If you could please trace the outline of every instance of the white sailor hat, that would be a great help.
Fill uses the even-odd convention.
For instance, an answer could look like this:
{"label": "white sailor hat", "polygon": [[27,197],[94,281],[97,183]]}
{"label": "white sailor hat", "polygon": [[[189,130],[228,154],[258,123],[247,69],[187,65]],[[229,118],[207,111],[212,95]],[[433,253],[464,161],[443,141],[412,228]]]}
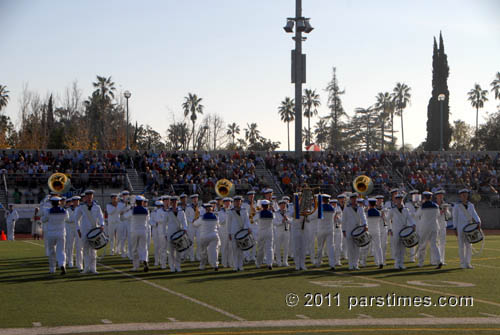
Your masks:
{"label": "white sailor hat", "polygon": [[354,193],[351,193],[349,197],[351,198],[358,197],[358,193],[356,192],[352,192]]}
{"label": "white sailor hat", "polygon": [[365,199],[361,198],[358,198],[357,201],[359,203],[364,203]]}
{"label": "white sailor hat", "polygon": [[123,196],[124,195],[128,195],[131,193],[129,191],[125,190],[124,190],[119,194]]}
{"label": "white sailor hat", "polygon": [[287,201],[283,199],[282,199],[277,202],[278,204],[279,205],[283,204],[287,204]]}
{"label": "white sailor hat", "polygon": [[290,201],[290,197],[286,196],[284,196],[283,195],[282,200],[285,200]]}
{"label": "white sailor hat", "polygon": [[376,202],[376,198],[368,198],[368,202]]}
{"label": "white sailor hat", "polygon": [[80,194],[80,198],[81,196],[82,198],[86,196],[86,195],[87,194],[84,193]]}
{"label": "white sailor hat", "polygon": [[187,198],[187,195],[184,193],[182,193],[179,197],[180,199],[185,198]]}
{"label": "white sailor hat", "polygon": [[412,190],[408,193],[411,194],[419,194],[419,191],[414,189],[415,190]]}
{"label": "white sailor hat", "polygon": [[210,203],[204,203],[202,206],[205,208],[211,207],[214,205]]}
{"label": "white sailor hat", "polygon": [[277,199],[277,196],[274,195],[270,198],[274,199]]}
{"label": "white sailor hat", "polygon": [[273,189],[269,188],[265,188],[267,189],[264,189],[262,193],[264,194],[273,193]]}
{"label": "white sailor hat", "polygon": [[192,199],[194,198],[198,198],[200,196],[197,194],[193,194],[188,197]]}
{"label": "white sailor hat", "polygon": [[405,196],[401,193],[397,193],[395,196],[395,198],[402,198]]}
{"label": "white sailor hat", "polygon": [[332,197],[330,195],[326,194],[321,194],[322,198],[330,199]]}
{"label": "white sailor hat", "polygon": [[248,191],[246,194],[249,195],[254,195],[257,193],[253,190]]}
{"label": "white sailor hat", "polygon": [[145,197],[141,195],[137,195],[135,198],[136,201],[146,201],[146,198]]}
{"label": "white sailor hat", "polygon": [[215,201],[222,200],[222,197],[218,196],[216,198],[215,196]]}
{"label": "white sailor hat", "polygon": [[470,193],[470,190],[466,188],[460,190],[459,189],[458,194],[465,193]]}
{"label": "white sailor hat", "polygon": [[422,195],[427,196],[432,196],[433,194],[433,193],[428,191],[424,191],[422,194]]}
{"label": "white sailor hat", "polygon": [[87,191],[86,189],[84,193],[87,195],[90,194],[94,194],[95,192],[95,191],[91,189],[87,189]]}
{"label": "white sailor hat", "polygon": [[50,199],[50,201],[58,201],[62,200],[62,198],[57,196],[52,196]]}
{"label": "white sailor hat", "polygon": [[232,201],[233,199],[229,197],[227,197],[223,198],[224,203],[226,201]]}
{"label": "white sailor hat", "polygon": [[117,193],[114,193],[110,194],[110,196],[111,198],[118,197],[118,194]]}
{"label": "white sailor hat", "polygon": [[339,194],[337,197],[337,199],[345,199],[346,197],[346,195],[344,194]]}
{"label": "white sailor hat", "polygon": [[59,193],[53,191],[49,192],[49,195],[55,195],[53,196],[59,195],[57,194]]}
{"label": "white sailor hat", "polygon": [[397,188],[393,188],[395,189],[391,189],[389,193],[391,194],[395,193],[399,191]]}
{"label": "white sailor hat", "polygon": [[384,199],[384,196],[382,195],[378,195],[374,198],[377,199]]}
{"label": "white sailor hat", "polygon": [[216,205],[217,204],[217,200],[211,200],[207,203],[214,205]]}
{"label": "white sailor hat", "polygon": [[331,199],[330,198],[329,203],[338,203],[338,200],[336,199]]}
{"label": "white sailor hat", "polygon": [[155,203],[156,206],[163,206],[163,202],[159,200],[158,199]]}
{"label": "white sailor hat", "polygon": [[171,198],[172,197],[168,195],[164,195],[159,198],[162,200],[170,200]]}
{"label": "white sailor hat", "polygon": [[270,203],[270,201],[264,199],[264,200],[261,201],[261,205],[269,205]]}
{"label": "white sailor hat", "polygon": [[243,200],[242,196],[237,195],[233,197],[233,199],[234,201],[239,200]]}
{"label": "white sailor hat", "polygon": [[73,201],[77,200],[81,200],[81,197],[79,196],[74,196],[70,199]]}
{"label": "white sailor hat", "polygon": [[445,191],[442,189],[439,190],[433,193],[436,195],[441,194],[445,194]]}
{"label": "white sailor hat", "polygon": [[178,201],[179,199],[179,197],[175,196],[168,196],[168,199],[171,201]]}

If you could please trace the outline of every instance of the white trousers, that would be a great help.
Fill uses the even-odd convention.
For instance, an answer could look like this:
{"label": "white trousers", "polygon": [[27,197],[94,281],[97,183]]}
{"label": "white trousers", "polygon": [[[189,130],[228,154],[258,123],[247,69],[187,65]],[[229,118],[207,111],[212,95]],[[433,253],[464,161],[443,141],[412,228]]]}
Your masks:
{"label": "white trousers", "polygon": [[341,265],[341,258],[343,243],[343,234],[341,229],[339,228],[334,228],[334,249],[335,265]]}
{"label": "white trousers", "polygon": [[192,224],[188,224],[188,228],[187,230],[188,236],[191,240],[193,243],[192,247],[185,251],[185,253],[189,258],[192,261],[196,260],[195,259],[195,239],[196,241],[196,248],[197,246],[196,255],[199,260],[199,255],[198,246],[199,242],[197,238],[197,233],[198,229]]}
{"label": "white trousers", "polygon": [[432,258],[440,262],[441,258],[438,247],[437,236],[438,235],[437,228],[431,229],[426,228],[428,227],[423,227],[420,231],[419,241],[418,248],[418,256],[419,266],[423,265],[426,253],[426,249],[428,244],[430,243],[431,260]]}
{"label": "white trousers", "polygon": [[315,253],[315,246],[317,231],[317,222],[314,218],[313,220],[312,218],[313,222],[306,223],[305,229],[306,231],[306,255],[310,255],[310,259],[313,261]]}
{"label": "white trousers", "polygon": [[472,250],[471,245],[467,240],[464,233],[463,232],[463,227],[459,227],[461,228],[457,228],[458,234],[458,250],[460,261],[461,267],[464,268],[470,266],[471,266]]}
{"label": "white trousers", "polygon": [[233,262],[232,251],[232,244],[228,237],[228,234],[225,229],[221,229],[220,237],[221,245],[220,249],[221,259],[221,263],[223,267],[231,267]]}
{"label": "white trousers", "polygon": [[48,245],[49,257],[48,255],[49,261],[49,269],[51,273],[54,273],[56,268],[56,260],[59,267],[65,266],[66,262],[65,243],[65,235],[58,235],[56,236],[51,236],[47,237]]}
{"label": "white trousers", "polygon": [[404,259],[406,248],[402,242],[402,241],[399,236],[399,229],[396,234],[396,232],[394,232],[392,237],[391,238],[391,250],[394,255],[394,258],[395,262],[394,267],[397,268],[404,267]]}
{"label": "white trousers", "polygon": [[96,250],[90,246],[88,242],[87,242],[83,234],[82,233],[82,237],[85,239],[83,242],[83,254],[84,268],[84,272],[96,272],[96,266],[97,250]]}
{"label": "white trousers", "polygon": [[380,234],[380,242],[382,250],[382,264],[385,265],[386,261],[387,242],[388,240],[388,228],[387,226],[383,226],[379,229],[381,229]]}
{"label": "white trousers", "polygon": [[[170,238],[171,234],[167,236],[165,224],[160,224],[158,228],[159,255],[159,262],[162,269],[166,269],[167,259],[170,266],[171,262],[171,257],[176,257],[172,260],[173,270],[177,269],[176,268],[177,257],[178,259],[179,265],[180,263],[180,254],[178,258],[176,253],[175,256],[171,250],[176,250],[170,244]],[[183,253],[190,251],[188,250],[194,248],[192,247]],[[179,268],[180,269],[180,264]]]}
{"label": "white trousers", "polygon": [[121,223],[117,222],[112,222],[114,223],[108,223],[108,228],[109,246],[111,255],[112,255],[116,252],[117,253],[119,253],[118,243],[119,239],[118,237]]}
{"label": "white trousers", "polygon": [[83,248],[84,242],[81,238],[80,239],[76,233],[75,238],[75,267],[79,270],[83,270],[83,262],[84,264],[83,257]]}
{"label": "white trousers", "polygon": [[200,255],[200,267],[204,268],[207,263],[214,268],[218,268],[218,249],[220,242],[218,235],[216,233],[212,233],[208,235],[200,235],[199,243]]}
{"label": "white trousers", "polygon": [[[274,253],[278,266],[288,266],[288,257],[290,241],[290,230],[285,231],[284,229],[279,228],[274,232],[276,232],[274,242]],[[283,253],[280,251],[283,250]]]}
{"label": "white trousers", "polygon": [[147,261],[148,259],[147,232],[133,232],[130,234],[131,238],[131,254],[134,268],[138,267],[141,261]]}
{"label": "white trousers", "polygon": [[121,254],[122,256],[126,256],[127,254],[128,229],[128,221],[121,221],[117,228],[117,243],[116,250],[115,250],[117,254]]}
{"label": "white trousers", "polygon": [[265,261],[268,266],[272,266],[273,260],[273,235],[272,231],[266,231],[260,230],[257,241],[256,264],[259,267],[263,262],[265,256]]}
{"label": "white trousers", "polygon": [[159,265],[160,263],[160,244],[159,237],[158,228],[155,223],[155,225],[152,226],[152,237],[154,249],[154,263],[155,265]]}
{"label": "white trousers", "polygon": [[323,250],[324,248],[328,256],[329,264],[330,267],[335,267],[336,263],[335,257],[334,242],[334,231],[327,232],[329,231],[323,232],[319,231],[317,235],[318,247],[316,261],[316,265],[321,265],[323,256]]}
{"label": "white trousers", "polygon": [[[446,237],[446,225],[445,223],[442,227],[441,224],[440,222],[440,226],[438,229],[437,242],[438,240],[438,247],[440,254],[441,259],[440,260],[441,263],[445,264],[445,257]],[[431,255],[431,263],[434,264],[438,264],[439,262],[440,261],[435,260],[432,254]]]}
{"label": "white trousers", "polygon": [[232,236],[232,240],[231,241],[232,245],[233,257],[233,268],[235,271],[239,270],[243,270],[243,263],[244,255],[243,250],[239,249],[237,245],[234,236]]}
{"label": "white trousers", "polygon": [[69,267],[73,267],[74,253],[75,243],[77,236],[76,227],[77,226],[73,223],[66,225],[66,236],[65,243],[66,261]]}
{"label": "white trousers", "polygon": [[[170,267],[171,272],[177,271],[181,272],[181,259],[183,253],[179,253],[174,247],[173,243],[171,241],[169,235],[168,240],[165,237],[161,243],[161,252],[160,263],[162,268],[166,268],[166,260],[168,259],[169,269]],[[188,250],[193,248],[191,246]],[[168,252],[168,257],[167,256],[167,250]]]}
{"label": "white trousers", "polygon": [[16,221],[7,221],[6,226],[7,224],[7,239],[10,240],[14,240],[15,238],[15,229]]}
{"label": "white trousers", "polygon": [[362,259],[362,263],[365,264],[369,252],[371,251],[374,257],[374,261],[377,266],[383,264],[382,252],[381,239],[381,233],[379,227],[375,227],[368,225],[368,230],[373,239],[371,241],[367,248],[362,248],[360,252],[360,258]]}
{"label": "white trousers", "polygon": [[301,229],[297,229],[292,231],[292,237],[294,240],[294,260],[296,269],[306,269],[305,263],[306,253],[306,247],[307,231]]}
{"label": "white trousers", "polygon": [[349,269],[353,269],[358,267],[360,253],[360,249],[354,242],[350,233],[350,231],[348,235],[347,233],[346,241],[347,247],[348,263]]}

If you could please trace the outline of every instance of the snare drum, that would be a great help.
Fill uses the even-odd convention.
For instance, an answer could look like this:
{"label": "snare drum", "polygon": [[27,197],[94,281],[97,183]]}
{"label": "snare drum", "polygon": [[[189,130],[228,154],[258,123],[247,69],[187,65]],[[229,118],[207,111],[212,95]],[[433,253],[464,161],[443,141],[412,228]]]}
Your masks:
{"label": "snare drum", "polygon": [[401,240],[401,241],[406,248],[411,248],[418,244],[419,243],[419,239],[414,226],[408,226],[404,228],[399,232],[399,236]]}
{"label": "snare drum", "polygon": [[234,237],[235,237],[236,244],[238,248],[244,251],[250,249],[254,246],[255,242],[253,236],[248,229],[242,229],[237,232],[236,233]]}
{"label": "snare drum", "polygon": [[484,237],[482,232],[480,228],[479,229],[479,224],[475,223],[471,223],[466,225],[463,229],[463,231],[468,242],[472,244],[477,243],[483,240]]}
{"label": "snare drum", "polygon": [[171,235],[170,240],[177,252],[182,252],[186,250],[192,246],[192,242],[189,238],[185,230],[180,230]]}
{"label": "snare drum", "polygon": [[366,246],[371,242],[372,238],[372,237],[366,229],[365,231],[365,226],[359,226],[352,230],[351,235],[353,240],[357,247],[362,247]]}
{"label": "snare drum", "polygon": [[98,250],[106,246],[108,242],[108,238],[104,231],[102,230],[98,227],[91,229],[87,234],[87,240],[90,246],[94,249]]}

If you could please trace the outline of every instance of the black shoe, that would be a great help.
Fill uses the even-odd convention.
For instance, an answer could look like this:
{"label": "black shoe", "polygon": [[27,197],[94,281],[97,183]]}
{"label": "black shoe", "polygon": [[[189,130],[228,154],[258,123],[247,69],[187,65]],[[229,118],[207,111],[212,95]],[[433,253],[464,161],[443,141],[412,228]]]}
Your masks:
{"label": "black shoe", "polygon": [[378,268],[381,269],[383,269],[383,264],[380,264]]}
{"label": "black shoe", "polygon": [[330,270],[332,271],[336,271],[336,268],[335,267],[331,267]]}
{"label": "black shoe", "polygon": [[273,269],[272,266],[268,266],[268,269],[271,270]]}
{"label": "black shoe", "polygon": [[215,271],[217,272],[218,271],[218,267],[215,267],[214,270]]}
{"label": "black shoe", "polygon": [[62,266],[60,267],[61,271],[61,275],[65,275],[66,274],[66,270],[64,266]]}
{"label": "black shoe", "polygon": [[443,265],[442,263],[438,263],[440,264],[435,268],[437,269],[441,269]]}
{"label": "black shoe", "polygon": [[144,272],[148,272],[149,271],[148,262],[146,261],[144,261]]}

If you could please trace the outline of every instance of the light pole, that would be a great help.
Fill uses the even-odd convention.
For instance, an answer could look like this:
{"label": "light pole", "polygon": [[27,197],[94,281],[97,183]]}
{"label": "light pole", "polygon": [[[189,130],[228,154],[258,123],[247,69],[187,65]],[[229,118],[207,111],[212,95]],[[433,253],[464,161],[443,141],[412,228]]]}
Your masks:
{"label": "light pole", "polygon": [[124,92],[124,96],[126,99],[126,149],[128,152],[130,148],[129,147],[129,99],[131,96],[131,92],[127,90]]}
{"label": "light pole", "polygon": [[444,151],[443,140],[443,104],[445,99],[445,95],[443,94],[439,94],[438,96],[438,100],[440,103],[440,149],[438,150],[443,151]]}
{"label": "light pole", "polygon": [[300,157],[302,154],[302,84],[306,82],[306,58],[305,54],[302,54],[302,41],[306,40],[306,37],[302,37],[302,32],[309,33],[314,29],[309,22],[309,18],[302,17],[302,0],[296,0],[296,18],[287,18],[287,23],[283,29],[288,33],[293,33],[294,24],[296,25],[294,38],[295,42],[295,50],[292,50],[292,83],[295,83],[295,151],[296,157]]}

